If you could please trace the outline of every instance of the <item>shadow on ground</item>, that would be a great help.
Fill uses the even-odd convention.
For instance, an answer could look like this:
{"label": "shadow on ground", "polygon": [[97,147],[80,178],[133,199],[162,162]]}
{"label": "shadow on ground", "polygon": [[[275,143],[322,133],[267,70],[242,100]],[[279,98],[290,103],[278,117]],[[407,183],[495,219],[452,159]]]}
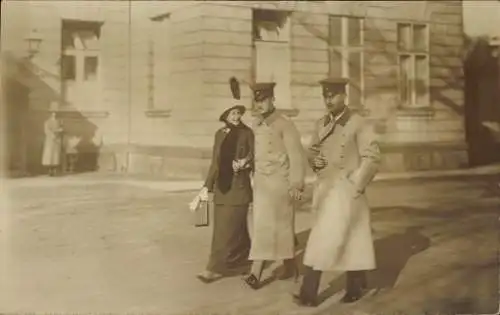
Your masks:
{"label": "shadow on ground", "polygon": [[[405,267],[410,258],[429,248],[431,242],[429,238],[420,233],[421,227],[409,227],[402,233],[393,234],[387,237],[374,241],[377,266],[377,270],[369,271],[367,275],[368,281],[368,289],[374,289],[376,294],[379,290],[394,288],[399,276]],[[331,282],[325,290],[319,294],[319,302],[322,303],[335,294],[343,290],[345,286],[345,274]]]}

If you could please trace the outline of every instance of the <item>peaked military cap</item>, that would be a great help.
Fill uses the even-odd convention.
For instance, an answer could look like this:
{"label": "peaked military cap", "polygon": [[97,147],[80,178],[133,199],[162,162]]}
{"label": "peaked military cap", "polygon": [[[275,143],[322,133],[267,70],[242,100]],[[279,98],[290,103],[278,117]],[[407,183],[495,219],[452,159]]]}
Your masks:
{"label": "peaked military cap", "polygon": [[242,116],[246,111],[246,110],[245,106],[241,105],[236,105],[227,109],[220,115],[219,120],[219,121],[224,122],[226,121],[227,117],[232,110],[237,109],[238,109]]}
{"label": "peaked military cap", "polygon": [[277,83],[271,82],[262,82],[260,83],[256,83],[250,86],[251,90],[252,89],[254,96],[254,100],[257,101],[262,101],[266,99],[266,98],[273,97],[274,95],[274,88],[276,84]]}
{"label": "peaked military cap", "polygon": [[331,95],[335,95],[341,93],[345,93],[346,91],[346,86],[349,82],[349,80],[344,78],[327,78],[320,81],[319,82],[322,86],[323,90],[323,94],[324,96]]}

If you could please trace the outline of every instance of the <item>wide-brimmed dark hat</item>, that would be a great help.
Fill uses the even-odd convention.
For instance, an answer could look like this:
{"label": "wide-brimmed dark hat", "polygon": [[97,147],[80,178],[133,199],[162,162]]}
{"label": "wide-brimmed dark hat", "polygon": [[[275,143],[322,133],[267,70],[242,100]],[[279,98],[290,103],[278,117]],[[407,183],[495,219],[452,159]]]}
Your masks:
{"label": "wide-brimmed dark hat", "polygon": [[346,86],[349,82],[349,80],[345,78],[329,78],[319,81],[322,87],[324,96],[330,95],[334,95],[344,93],[346,93]]}
{"label": "wide-brimmed dark hat", "polygon": [[220,121],[225,122],[227,118],[227,117],[232,110],[237,109],[240,111],[241,115],[245,115],[243,114],[247,111],[246,110],[245,106],[241,105],[236,105],[227,109],[220,115],[219,120]]}

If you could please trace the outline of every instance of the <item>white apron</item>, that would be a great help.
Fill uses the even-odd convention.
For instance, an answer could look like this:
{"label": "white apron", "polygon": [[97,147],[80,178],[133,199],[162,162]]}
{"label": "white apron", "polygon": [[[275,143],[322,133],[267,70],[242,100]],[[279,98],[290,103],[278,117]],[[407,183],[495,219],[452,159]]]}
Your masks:
{"label": "white apron", "polygon": [[62,141],[59,131],[60,127],[58,121],[54,120],[49,120],[44,123],[45,138],[43,147],[42,162],[42,166],[55,166],[59,165],[61,161],[61,157]]}

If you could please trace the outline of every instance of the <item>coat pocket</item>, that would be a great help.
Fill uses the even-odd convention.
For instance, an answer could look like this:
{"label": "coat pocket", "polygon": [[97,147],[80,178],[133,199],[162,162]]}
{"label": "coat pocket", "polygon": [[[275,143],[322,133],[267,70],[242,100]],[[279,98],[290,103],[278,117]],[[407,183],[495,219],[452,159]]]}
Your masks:
{"label": "coat pocket", "polygon": [[357,187],[357,186],[354,180],[352,180],[352,175],[348,174],[344,179],[345,182],[348,187],[349,192],[353,199],[358,199],[362,194]]}

